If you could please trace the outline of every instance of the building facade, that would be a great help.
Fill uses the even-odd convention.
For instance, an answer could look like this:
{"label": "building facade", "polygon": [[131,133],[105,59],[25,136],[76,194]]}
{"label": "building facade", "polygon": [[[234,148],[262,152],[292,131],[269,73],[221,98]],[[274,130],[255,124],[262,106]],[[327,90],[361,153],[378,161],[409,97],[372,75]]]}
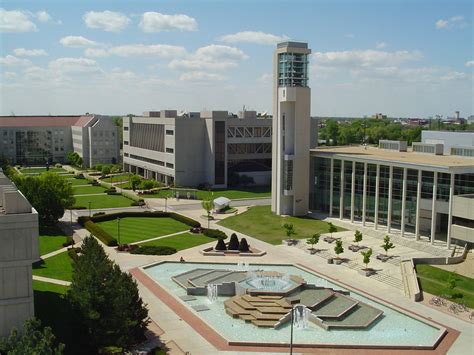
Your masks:
{"label": "building facade", "polygon": [[433,243],[437,240],[446,241],[448,248],[453,241],[474,243],[474,158],[439,155],[408,151],[356,146],[344,147],[325,147],[311,150],[311,165],[310,210],[322,212],[333,217],[361,223],[389,233],[397,231],[403,237],[410,232],[418,241],[423,234]]}
{"label": "building facade", "polygon": [[0,290],[0,338],[8,336],[13,327],[21,329],[24,321],[34,316],[34,308],[32,282],[32,262],[39,260],[38,225],[38,214],[23,195],[3,173],[0,168]]}
{"label": "building facade", "polygon": [[[474,156],[474,132],[462,131],[455,131],[451,132],[445,131],[425,131],[425,130],[421,132],[423,137],[421,139],[422,143],[435,144],[439,144],[443,145],[443,154],[448,155],[457,155]],[[462,150],[466,148],[466,151]]]}
{"label": "building facade", "polygon": [[84,116],[0,116],[0,154],[4,155],[13,164],[36,165],[42,165],[48,162],[66,163],[68,153],[72,151],[77,152],[83,159],[84,167],[90,167],[98,163],[117,163],[120,159],[120,141],[118,128],[109,116],[87,115]]}
{"label": "building facade", "polygon": [[272,211],[279,215],[306,215],[308,211],[308,193],[310,134],[311,130],[310,105],[311,92],[308,86],[308,56],[311,52],[306,43],[296,42],[283,42],[278,44],[274,54],[273,65],[274,71],[273,98],[272,179]]}
{"label": "building facade", "polygon": [[163,110],[144,113],[142,117],[123,117],[123,154],[124,170],[136,173],[146,178],[181,186],[197,186],[201,184],[208,184],[213,187],[226,187],[230,184],[236,184],[243,175],[253,178],[254,182],[259,185],[269,185],[271,177],[271,119],[257,116],[255,111],[244,111],[235,116],[226,111],[214,111],[192,112],[178,115],[177,110]]}

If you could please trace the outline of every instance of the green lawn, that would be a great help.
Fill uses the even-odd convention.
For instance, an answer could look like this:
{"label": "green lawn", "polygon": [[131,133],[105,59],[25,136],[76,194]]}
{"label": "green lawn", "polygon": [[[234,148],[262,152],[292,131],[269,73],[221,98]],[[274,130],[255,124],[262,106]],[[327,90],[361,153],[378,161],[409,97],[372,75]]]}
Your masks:
{"label": "green lawn", "polygon": [[[23,174],[39,174],[45,172],[46,172],[46,168],[24,168],[20,170]],[[49,170],[49,172],[59,173],[60,172],[67,172],[66,170],[62,168],[58,168],[50,167]]]}
{"label": "green lawn", "polygon": [[88,180],[86,179],[79,179],[73,178],[71,179],[67,179],[68,183],[69,183],[73,186],[80,185],[90,185]]}
{"label": "green lawn", "polygon": [[89,194],[102,193],[106,190],[105,188],[100,186],[95,186],[89,185],[87,186],[73,186],[73,194],[76,195],[82,195]]}
{"label": "green lawn", "polygon": [[58,226],[52,226],[50,227],[40,227],[39,243],[39,247],[40,255],[44,255],[54,251],[63,248],[62,244],[67,241],[67,237]]}
{"label": "green lawn", "polygon": [[113,182],[128,181],[131,174],[129,173],[124,173],[126,174],[122,174],[116,175],[112,177],[108,177],[101,179],[101,181],[108,182]]}
{"label": "green lawn", "polygon": [[[447,281],[451,273],[451,272],[432,266],[423,264],[418,264],[416,267],[417,275],[420,281],[422,290],[434,295],[442,295],[449,294],[447,287]],[[455,293],[462,293],[463,297],[457,299],[458,303],[460,301],[464,303],[470,308],[474,308],[474,279],[462,275],[456,274],[455,278],[456,282],[456,286],[452,292]]]}
{"label": "green lawn", "polygon": [[[210,192],[206,190],[198,190],[196,198],[200,200],[209,198],[214,199],[220,197],[225,197],[230,199],[255,198],[262,198],[271,196],[271,187],[249,187],[247,188],[223,189],[217,189]],[[156,193],[143,195],[142,197],[147,198],[161,198],[172,193],[172,190],[161,190]],[[179,193],[181,198],[186,198],[186,190]]]}
{"label": "green lawn", "polygon": [[[328,223],[308,217],[286,217],[278,216],[272,213],[269,206],[256,206],[243,213],[236,216],[229,217],[219,222],[218,224],[251,236],[274,245],[281,244],[281,241],[288,238],[282,226],[286,223],[292,223],[297,234],[292,237],[298,239],[308,238],[316,232],[324,233],[328,232]],[[338,227],[338,231],[344,231],[345,229]]]}
{"label": "green lawn", "polygon": [[88,208],[89,206],[88,202],[91,201],[91,209],[111,208],[124,207],[129,207],[134,202],[128,198],[121,195],[97,195],[95,196],[75,196],[76,203],[75,201],[74,207],[83,207]]}
{"label": "green lawn", "polygon": [[61,253],[46,259],[41,264],[41,262],[33,264],[33,275],[47,277],[67,281],[72,281],[72,264],[73,262],[66,251]]}
{"label": "green lawn", "polygon": [[203,244],[211,242],[217,243],[217,239],[208,237],[202,234],[185,233],[178,235],[164,238],[153,241],[138,244],[141,246],[165,246],[172,247],[179,251],[197,246]]}
{"label": "green lawn", "polygon": [[[120,244],[126,244],[165,235],[188,230],[190,227],[185,224],[168,217],[126,217],[120,219]],[[117,220],[113,220],[109,221],[95,223],[118,240],[118,224]]]}
{"label": "green lawn", "polygon": [[131,189],[131,185],[129,181],[125,182],[116,184],[114,184],[114,186],[124,189]]}

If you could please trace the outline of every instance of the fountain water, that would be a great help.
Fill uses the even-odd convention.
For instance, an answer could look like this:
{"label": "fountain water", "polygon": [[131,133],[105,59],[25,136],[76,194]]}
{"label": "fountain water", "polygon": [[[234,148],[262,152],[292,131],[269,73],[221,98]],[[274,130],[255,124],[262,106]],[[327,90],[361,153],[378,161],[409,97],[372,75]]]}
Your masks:
{"label": "fountain water", "polygon": [[308,328],[309,321],[309,317],[312,311],[303,305],[297,305],[294,310],[293,325],[297,328],[301,329],[305,329]]}
{"label": "fountain water", "polygon": [[216,284],[208,284],[207,287],[207,295],[208,299],[211,304],[216,302],[218,297],[218,288]]}

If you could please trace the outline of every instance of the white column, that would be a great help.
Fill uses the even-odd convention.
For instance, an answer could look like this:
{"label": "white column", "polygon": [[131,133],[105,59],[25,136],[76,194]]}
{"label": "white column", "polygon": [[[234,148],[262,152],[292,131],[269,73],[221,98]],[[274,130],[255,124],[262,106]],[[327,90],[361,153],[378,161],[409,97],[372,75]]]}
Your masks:
{"label": "white column", "polygon": [[367,188],[367,175],[368,165],[365,161],[364,166],[363,186],[363,193],[362,220],[362,225],[365,226],[366,222],[366,214]]}
{"label": "white column", "polygon": [[380,171],[380,166],[378,163],[376,166],[376,177],[375,196],[374,216],[374,227],[377,231],[378,227],[378,219],[379,203],[379,199]]}
{"label": "white column", "polygon": [[352,167],[351,186],[351,211],[350,215],[351,223],[355,222],[354,221],[355,205],[355,175],[356,177],[355,171],[356,167],[356,163],[354,160],[352,163]]}
{"label": "white column", "polygon": [[449,199],[448,216],[448,220],[447,241],[447,247],[449,250],[451,243],[451,234],[452,214],[452,209],[454,192],[455,178],[455,174],[451,172],[450,181]]}
{"label": "white column", "polygon": [[331,158],[330,161],[330,187],[329,206],[329,216],[332,217],[333,211],[333,188],[334,170],[334,159]]}
{"label": "white column", "polygon": [[342,221],[343,217],[343,203],[344,197],[343,199],[344,191],[344,160],[341,160],[341,164],[340,183],[340,206],[339,217]]}
{"label": "white column", "polygon": [[415,232],[415,237],[417,241],[420,240],[420,204],[421,196],[422,176],[422,170],[418,170],[417,190],[416,211]]}
{"label": "white column", "polygon": [[437,186],[438,172],[435,171],[434,174],[433,184],[432,203],[431,227],[431,244],[434,244],[436,231],[436,215],[437,217],[436,210],[437,189]]}
{"label": "white column", "polygon": [[392,202],[393,182],[393,166],[389,166],[389,185],[388,200],[387,219],[387,232],[390,233],[391,231],[391,222],[392,206]]}
{"label": "white column", "polygon": [[407,168],[403,168],[403,177],[402,194],[402,198],[401,219],[401,237],[404,237],[405,231],[405,224],[406,204],[407,184]]}

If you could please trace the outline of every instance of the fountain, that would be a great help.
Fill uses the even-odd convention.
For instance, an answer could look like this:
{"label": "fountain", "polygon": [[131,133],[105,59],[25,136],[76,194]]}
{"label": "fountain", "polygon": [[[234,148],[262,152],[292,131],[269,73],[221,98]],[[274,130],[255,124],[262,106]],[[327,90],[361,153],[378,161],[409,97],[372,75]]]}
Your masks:
{"label": "fountain", "polygon": [[207,287],[207,296],[210,303],[212,304],[216,302],[218,297],[218,289],[217,284],[208,284]]}
{"label": "fountain", "polygon": [[249,274],[248,284],[253,288],[259,290],[264,290],[279,291],[287,289],[291,284],[290,280],[289,275],[271,275],[259,274],[253,271],[250,271]]}
{"label": "fountain", "polygon": [[294,309],[293,325],[297,328],[300,329],[304,329],[308,328],[309,321],[309,317],[312,311],[305,306],[303,305],[296,305]]}

